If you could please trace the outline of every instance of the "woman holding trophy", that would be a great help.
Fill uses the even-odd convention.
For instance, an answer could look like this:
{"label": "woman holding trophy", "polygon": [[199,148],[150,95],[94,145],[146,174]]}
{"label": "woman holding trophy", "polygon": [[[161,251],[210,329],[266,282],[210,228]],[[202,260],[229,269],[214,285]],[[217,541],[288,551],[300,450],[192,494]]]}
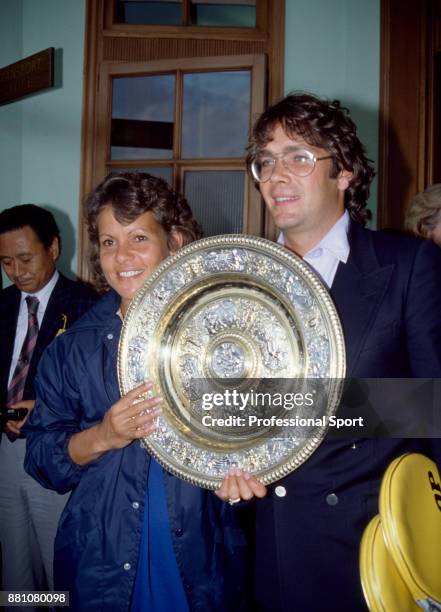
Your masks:
{"label": "woman holding trophy", "polygon": [[240,512],[221,502],[212,492],[195,487],[169,474],[141,447],[139,440],[154,431],[156,418],[161,412],[161,397],[146,397],[153,386],[147,381],[120,398],[116,371],[118,344],[123,320],[134,295],[164,258],[200,236],[200,230],[186,202],[162,180],[146,174],[124,173],[107,177],[89,196],[86,207],[87,221],[97,282],[108,290],[102,299],[75,325],[58,338],[48,349],[42,360],[36,384],[37,404],[26,425],[27,449],[25,468],[44,486],[71,495],[60,521],[55,547],[55,589],[70,592],[70,610],[148,611],[227,610],[247,609],[248,566],[245,536],[237,522]]}

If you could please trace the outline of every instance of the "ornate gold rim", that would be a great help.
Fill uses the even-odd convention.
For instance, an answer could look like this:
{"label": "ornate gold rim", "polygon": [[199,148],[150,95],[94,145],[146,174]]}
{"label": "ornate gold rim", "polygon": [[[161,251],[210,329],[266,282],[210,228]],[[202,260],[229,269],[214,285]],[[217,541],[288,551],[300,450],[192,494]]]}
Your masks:
{"label": "ornate gold rim", "polygon": [[[327,332],[330,343],[330,367],[326,378],[330,380],[330,388],[328,396],[328,414],[335,412],[341,395],[341,383],[345,375],[345,349],[343,333],[338,315],[333,302],[327,290],[312,270],[298,257],[282,247],[262,238],[243,235],[221,235],[200,240],[185,247],[162,262],[145,283],[133,300],[126,315],[121,335],[118,353],[118,376],[121,394],[127,393],[134,385],[130,385],[127,374],[128,345],[133,328],[136,324],[137,313],[144,300],[151,294],[170,270],[176,269],[191,256],[222,248],[231,249],[246,249],[253,253],[263,254],[285,266],[300,277],[310,289],[322,317],[322,322]],[[195,485],[215,490],[221,482],[221,477],[215,477],[193,472],[177,464],[151,436],[142,440],[143,445],[153,457],[171,473]],[[317,436],[308,440],[298,449],[285,459],[281,465],[276,465],[263,472],[256,472],[257,476],[265,485],[278,480],[298,467],[308,458],[321,442],[326,434],[327,426],[318,430]],[[173,296],[168,308],[176,306],[173,301],[185,301],[190,294],[198,291],[198,283],[194,282],[190,288],[185,288]],[[240,455],[233,450],[224,452],[230,464],[240,464]],[[245,270],[240,273],[242,279],[249,276],[250,284],[257,280]],[[155,393],[161,393],[161,385],[157,376],[154,382]],[[285,307],[293,309],[288,299],[285,299]],[[217,284],[223,282],[221,273],[216,280]],[[163,414],[159,419],[163,425],[165,416]],[[164,414],[168,414],[166,404]],[[172,425],[167,421],[167,427]]]}

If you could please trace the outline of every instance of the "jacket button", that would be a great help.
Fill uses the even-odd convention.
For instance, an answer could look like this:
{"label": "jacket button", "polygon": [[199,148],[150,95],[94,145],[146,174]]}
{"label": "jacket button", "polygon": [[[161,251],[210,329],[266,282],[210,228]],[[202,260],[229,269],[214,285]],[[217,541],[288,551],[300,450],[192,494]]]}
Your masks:
{"label": "jacket button", "polygon": [[136,510],[138,510],[140,505],[139,503],[135,501],[135,502],[132,503],[132,508]]}
{"label": "jacket button", "polygon": [[326,503],[331,506],[333,506],[337,505],[339,501],[338,497],[335,493],[331,493],[326,496]]}
{"label": "jacket button", "polygon": [[182,537],[183,533],[183,530],[180,528],[179,528],[175,530],[175,535],[178,537]]}
{"label": "jacket button", "polygon": [[114,334],[111,333],[107,334],[107,338],[108,340],[112,340],[113,339],[113,335]]}
{"label": "jacket button", "polygon": [[275,494],[279,497],[285,497],[287,493],[286,489],[284,486],[278,485],[275,489]]}
{"label": "jacket button", "polygon": [[123,567],[125,571],[126,570],[127,571],[131,569],[131,564],[129,563],[125,563]]}

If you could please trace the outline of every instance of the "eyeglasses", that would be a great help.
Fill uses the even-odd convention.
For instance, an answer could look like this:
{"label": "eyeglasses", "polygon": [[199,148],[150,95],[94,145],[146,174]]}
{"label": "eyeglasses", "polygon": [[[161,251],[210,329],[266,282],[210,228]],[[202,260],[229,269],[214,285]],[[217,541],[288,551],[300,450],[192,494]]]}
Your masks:
{"label": "eyeglasses", "polygon": [[327,159],[331,159],[332,155],[317,157],[309,150],[301,148],[294,148],[277,155],[261,154],[254,159],[251,164],[251,169],[254,179],[259,182],[266,182],[271,178],[276,164],[276,160],[280,159],[285,169],[297,176],[305,177],[311,174],[315,168],[316,162]]}

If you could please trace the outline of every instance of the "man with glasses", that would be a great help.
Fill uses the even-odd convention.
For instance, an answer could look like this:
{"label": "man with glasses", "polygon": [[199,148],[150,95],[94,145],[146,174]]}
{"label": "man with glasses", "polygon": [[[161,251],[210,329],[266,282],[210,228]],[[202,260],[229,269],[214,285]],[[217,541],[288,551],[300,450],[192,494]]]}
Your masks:
{"label": "man with glasses", "polygon": [[[347,377],[370,378],[441,377],[441,250],[431,243],[365,229],[364,225],[371,215],[366,206],[374,171],[347,110],[338,101],[330,102],[307,94],[293,94],[265,111],[254,126],[248,151],[247,163],[275,223],[281,231],[279,241],[309,263],[329,289],[341,318],[346,343]],[[370,518],[378,512],[378,493],[382,475],[392,459],[408,451],[431,452],[431,446],[410,439],[332,439],[328,438],[300,468],[266,489],[254,478],[233,469],[217,493],[231,503],[254,496],[263,498],[256,503],[256,594],[259,610],[317,612],[366,610],[359,577],[358,554],[362,533]]]}

